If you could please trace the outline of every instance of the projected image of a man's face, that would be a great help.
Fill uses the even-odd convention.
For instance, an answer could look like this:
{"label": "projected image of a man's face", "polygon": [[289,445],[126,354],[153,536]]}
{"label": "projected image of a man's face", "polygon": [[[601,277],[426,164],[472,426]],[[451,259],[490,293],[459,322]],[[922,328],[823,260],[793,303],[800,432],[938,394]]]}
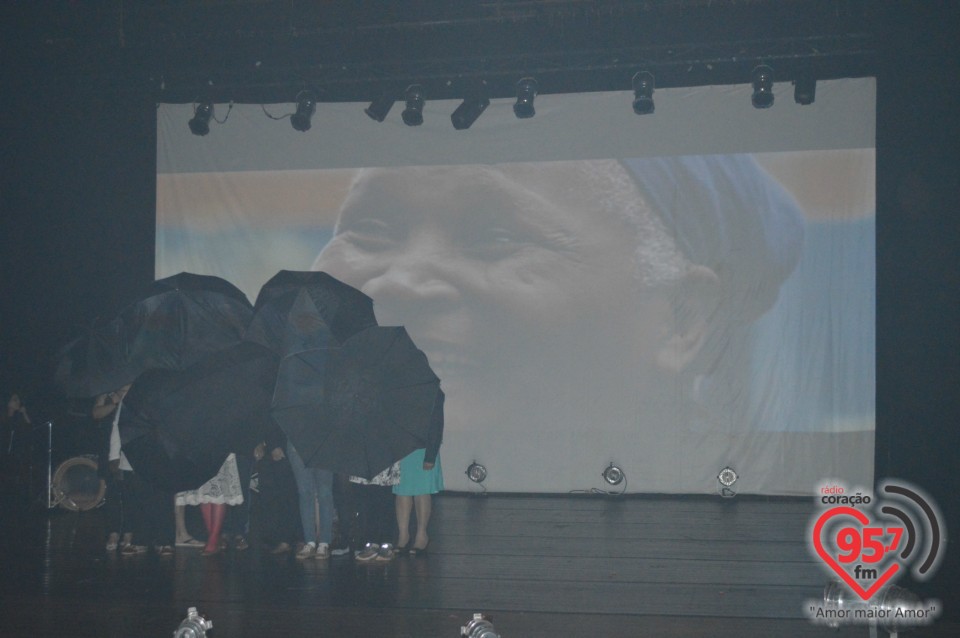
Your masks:
{"label": "projected image of a man's face", "polygon": [[[635,430],[638,411],[666,403],[664,397],[678,399],[675,373],[683,366],[670,359],[678,325],[670,293],[689,268],[616,162],[526,164],[497,167],[436,167],[364,170],[360,174],[343,207],[334,238],[313,265],[361,289],[372,298],[381,325],[405,325],[442,380],[447,397],[448,438],[461,429],[501,437],[517,428],[547,428],[558,437],[550,444],[611,428]],[[609,209],[625,197],[635,209],[633,223]]]}

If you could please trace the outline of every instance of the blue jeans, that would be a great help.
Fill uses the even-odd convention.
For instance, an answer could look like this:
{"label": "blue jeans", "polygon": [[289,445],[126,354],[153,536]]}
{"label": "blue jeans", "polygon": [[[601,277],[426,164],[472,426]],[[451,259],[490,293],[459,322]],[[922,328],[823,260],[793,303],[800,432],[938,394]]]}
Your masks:
{"label": "blue jeans", "polygon": [[[332,529],[334,514],[333,487],[333,475],[332,471],[315,468],[307,468],[292,444],[288,440],[286,453],[297,485],[304,542],[330,543],[332,539]],[[316,503],[319,510],[319,529],[317,529],[314,515]]]}

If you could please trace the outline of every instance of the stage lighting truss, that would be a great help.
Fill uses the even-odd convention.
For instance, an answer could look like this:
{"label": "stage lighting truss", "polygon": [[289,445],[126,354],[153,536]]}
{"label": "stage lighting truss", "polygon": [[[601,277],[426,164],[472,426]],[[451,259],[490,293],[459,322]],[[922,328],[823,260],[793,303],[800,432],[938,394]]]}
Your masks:
{"label": "stage lighting truss", "polygon": [[290,116],[290,121],[291,125],[295,130],[303,132],[310,130],[311,126],[311,119],[316,109],[316,97],[311,91],[303,90],[297,96],[297,103],[296,112]]}
{"label": "stage lighting truss", "polygon": [[414,84],[407,87],[404,93],[405,107],[401,116],[404,123],[408,126],[418,126],[423,124],[423,110],[425,102],[423,87],[418,84]]}
{"label": "stage lighting truss", "polygon": [[655,107],[653,99],[653,94],[655,86],[654,77],[650,72],[642,71],[635,74],[632,79],[632,84],[634,92],[634,98],[632,105],[634,112],[638,115],[650,114],[654,113]]}
{"label": "stage lighting truss", "polygon": [[516,117],[520,119],[532,118],[535,114],[534,101],[538,93],[538,82],[533,78],[527,77],[518,81],[516,88],[517,98],[513,108]]}
{"label": "stage lighting truss", "polygon": [[205,618],[198,613],[196,607],[189,607],[187,616],[180,624],[174,634],[174,638],[202,638],[207,636],[207,631],[212,629],[213,625],[212,621]]}
{"label": "stage lighting truss", "polygon": [[486,467],[474,460],[468,467],[465,473],[472,482],[477,483],[485,492],[486,488],[483,483],[487,476],[487,472]]}
{"label": "stage lighting truss", "polygon": [[752,70],[752,80],[753,92],[751,100],[754,107],[758,109],[770,108],[774,104],[773,81],[773,69],[767,65],[759,65]]}
{"label": "stage lighting truss", "polygon": [[461,627],[461,632],[459,636],[469,638],[500,638],[496,631],[491,619],[482,613],[475,613],[472,618],[465,626]]}

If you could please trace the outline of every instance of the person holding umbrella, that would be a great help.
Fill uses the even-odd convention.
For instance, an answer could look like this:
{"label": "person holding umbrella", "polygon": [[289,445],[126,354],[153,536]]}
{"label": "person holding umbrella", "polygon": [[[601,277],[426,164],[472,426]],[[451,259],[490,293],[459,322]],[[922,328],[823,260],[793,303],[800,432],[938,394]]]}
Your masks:
{"label": "person holding umbrella", "polygon": [[235,453],[230,453],[222,465],[217,475],[195,490],[190,490],[176,493],[175,505],[199,505],[201,513],[208,535],[207,543],[201,553],[206,556],[218,554],[221,550],[221,533],[228,505],[237,505],[243,502],[240,480]]}
{"label": "person holding umbrella", "polygon": [[[124,531],[123,500],[123,472],[120,467],[119,455],[116,459],[110,458],[110,446],[114,419],[109,417],[114,414],[121,400],[129,388],[129,384],[115,391],[99,395],[95,400],[91,413],[96,424],[99,441],[98,474],[105,487],[105,497],[103,509],[106,526],[108,532],[105,547],[107,552],[114,552],[120,547],[125,547],[132,542],[132,532],[129,528],[129,520]],[[121,543],[121,531],[123,534]]]}
{"label": "person holding umbrella", "polygon": [[[428,447],[416,450],[400,461],[400,481],[394,488],[396,517],[399,531],[397,550],[401,553],[408,553],[412,556],[425,556],[429,545],[427,530],[432,510],[432,495],[441,492],[444,488],[442,471],[438,452],[442,441],[444,393],[438,393],[437,402],[428,436]],[[413,546],[407,550],[409,542],[410,516],[415,510],[417,526]]]}

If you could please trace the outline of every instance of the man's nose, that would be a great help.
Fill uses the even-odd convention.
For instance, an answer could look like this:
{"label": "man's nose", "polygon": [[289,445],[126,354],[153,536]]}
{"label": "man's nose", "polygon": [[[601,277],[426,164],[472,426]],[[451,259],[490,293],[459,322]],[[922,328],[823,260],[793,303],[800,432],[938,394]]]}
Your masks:
{"label": "man's nose", "polygon": [[403,253],[397,254],[380,274],[369,280],[363,287],[363,291],[379,304],[386,306],[390,304],[409,304],[413,306],[407,311],[416,311],[416,305],[425,305],[435,309],[437,304],[453,303],[459,300],[460,292],[449,275],[455,258],[432,245],[421,242],[412,242]]}

